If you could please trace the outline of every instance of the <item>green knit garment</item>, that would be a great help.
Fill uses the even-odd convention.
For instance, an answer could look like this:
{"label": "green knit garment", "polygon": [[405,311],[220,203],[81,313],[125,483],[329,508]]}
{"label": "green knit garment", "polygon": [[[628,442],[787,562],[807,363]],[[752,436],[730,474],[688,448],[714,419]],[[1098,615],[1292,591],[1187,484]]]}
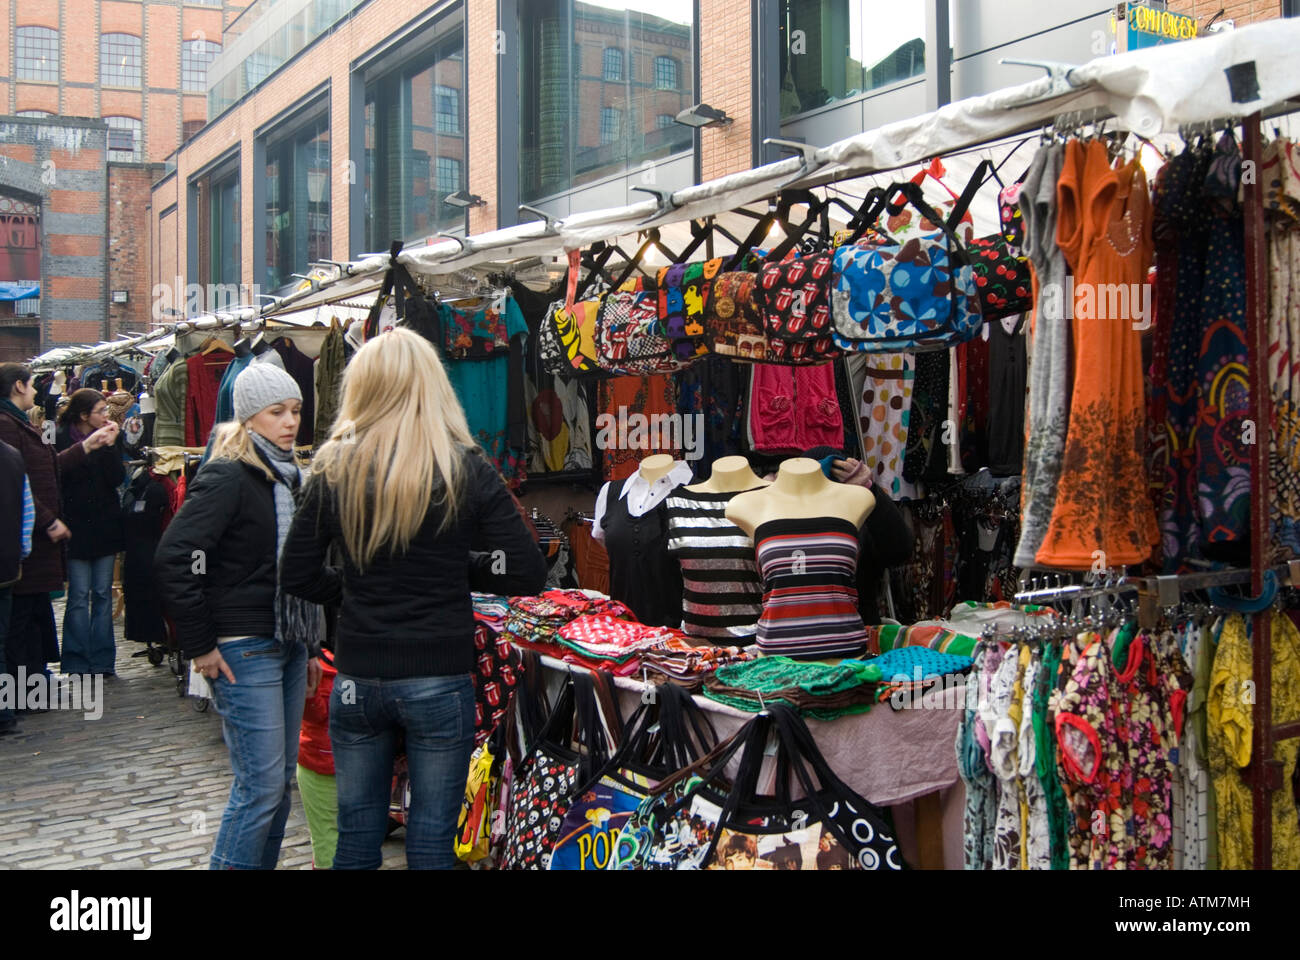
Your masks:
{"label": "green knit garment", "polygon": [[[880,682],[882,675],[878,666],[862,662],[833,665],[796,661],[786,657],[774,656],[720,668],[705,686],[704,695],[716,701],[742,710],[755,711],[761,708],[757,700],[760,693],[764,703],[780,702],[799,710],[803,716],[829,721],[841,716],[869,712],[875,691],[863,689],[863,702],[823,707],[809,705],[809,699],[848,693],[857,688]],[[737,693],[728,688],[747,692]]]}

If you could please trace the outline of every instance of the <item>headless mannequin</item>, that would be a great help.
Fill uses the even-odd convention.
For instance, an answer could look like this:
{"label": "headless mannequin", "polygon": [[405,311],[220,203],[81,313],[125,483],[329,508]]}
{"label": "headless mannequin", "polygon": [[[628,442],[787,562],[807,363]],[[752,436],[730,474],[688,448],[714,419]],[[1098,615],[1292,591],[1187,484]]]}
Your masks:
{"label": "headless mannequin", "polygon": [[639,464],[639,474],[647,484],[652,484],[656,481],[670,472],[675,462],[672,456],[665,454],[657,454],[646,458]]}
{"label": "headless mannequin", "polygon": [[767,486],[769,482],[758,477],[752,470],[746,458],[739,456],[728,456],[720,459],[714,463],[710,477],[706,481],[685,487],[689,491],[699,493],[724,493],[748,491]]}
{"label": "headless mannequin", "polygon": [[752,537],[759,526],[769,520],[832,517],[843,519],[859,528],[874,508],[876,499],[869,489],[854,485],[837,483],[826,478],[818,462],[808,458],[792,458],[781,463],[776,479],[770,486],[738,495],[727,506],[725,517]]}

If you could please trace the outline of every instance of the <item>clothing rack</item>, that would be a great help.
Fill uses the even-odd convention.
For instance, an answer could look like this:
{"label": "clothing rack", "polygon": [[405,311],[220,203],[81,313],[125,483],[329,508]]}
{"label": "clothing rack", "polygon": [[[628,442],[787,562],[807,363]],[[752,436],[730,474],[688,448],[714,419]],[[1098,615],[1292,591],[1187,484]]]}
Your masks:
{"label": "clothing rack", "polygon": [[[1141,577],[1117,577],[1099,582],[1079,584],[1069,584],[1018,592],[1015,596],[1016,603],[1050,603],[1075,600],[1122,593],[1134,593],[1152,595],[1161,607],[1172,606],[1180,601],[1183,594],[1208,589],[1212,587],[1252,583],[1256,573],[1255,569],[1235,568],[1222,570]],[[1300,586],[1300,559],[1271,568],[1280,585]],[[1262,591],[1262,583],[1256,592]]]}

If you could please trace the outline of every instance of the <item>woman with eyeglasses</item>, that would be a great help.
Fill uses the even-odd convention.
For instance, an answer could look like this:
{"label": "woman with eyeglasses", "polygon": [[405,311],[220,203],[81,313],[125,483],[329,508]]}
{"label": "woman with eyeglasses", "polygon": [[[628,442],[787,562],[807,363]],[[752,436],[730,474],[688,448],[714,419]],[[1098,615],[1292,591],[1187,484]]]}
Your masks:
{"label": "woman with eyeglasses", "polygon": [[125,548],[119,489],[124,477],[123,457],[117,443],[118,425],[108,418],[108,402],[98,390],[84,388],[73,392],[60,418],[55,441],[56,450],[63,451],[103,429],[112,438],[76,464],[64,468],[61,474],[64,516],[71,535],[67,545],[68,592],[63,622],[62,672],[115,676],[116,649],[112,618],[112,586],[115,556]]}

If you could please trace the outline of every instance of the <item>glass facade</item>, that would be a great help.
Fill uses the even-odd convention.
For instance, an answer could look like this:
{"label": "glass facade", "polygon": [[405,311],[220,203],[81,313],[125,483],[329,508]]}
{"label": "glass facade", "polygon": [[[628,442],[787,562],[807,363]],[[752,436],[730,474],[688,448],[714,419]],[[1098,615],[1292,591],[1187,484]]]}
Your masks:
{"label": "glass facade", "polygon": [[443,202],[446,196],[465,188],[466,147],[464,37],[463,28],[457,26],[436,39],[429,49],[367,84],[365,96],[365,161],[364,165],[365,251],[387,250],[393,239],[414,240],[465,225],[465,210]]}
{"label": "glass facade", "polygon": [[262,279],[265,291],[273,292],[293,282],[292,273],[307,273],[308,263],[331,257],[330,190],[330,138],[328,116],[324,115],[267,146],[265,173],[266,200],[264,214],[266,257]]}
{"label": "glass facade", "polygon": [[662,122],[695,103],[693,84],[693,3],[689,0],[531,0],[519,4],[520,199],[528,202],[624,172],[643,163],[692,149],[692,131],[684,125]]}
{"label": "glass facade", "polygon": [[[364,0],[254,0],[223,32],[228,57],[219,58],[212,71],[213,84],[208,90],[208,117],[211,122],[245,94],[260,84],[273,72],[361,4]],[[262,17],[276,5],[298,7],[283,20],[277,19],[275,27]]]}
{"label": "glass facade", "polygon": [[780,0],[780,115],[784,118],[921,75],[925,67],[925,4],[918,0]]}

